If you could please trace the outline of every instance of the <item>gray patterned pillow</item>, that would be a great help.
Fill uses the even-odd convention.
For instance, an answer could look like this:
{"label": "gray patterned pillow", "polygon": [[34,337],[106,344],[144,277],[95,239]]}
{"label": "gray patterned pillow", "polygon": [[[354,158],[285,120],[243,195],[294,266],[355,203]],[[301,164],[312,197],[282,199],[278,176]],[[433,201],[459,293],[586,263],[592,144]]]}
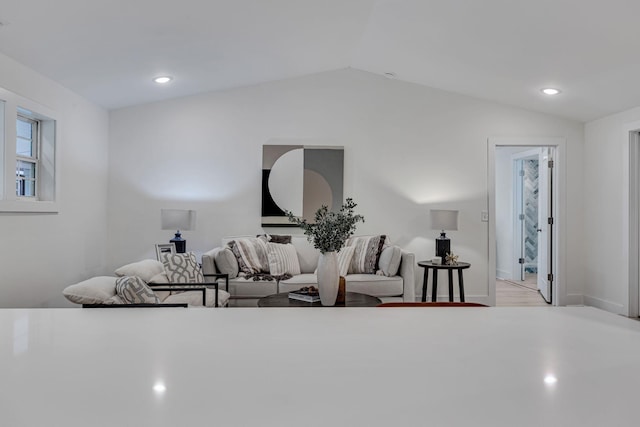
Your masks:
{"label": "gray patterned pillow", "polygon": [[157,304],[161,302],[151,289],[142,279],[136,276],[126,276],[117,278],[115,287],[116,295],[120,297],[124,303],[128,304],[147,303]]}
{"label": "gray patterned pillow", "polygon": [[195,254],[191,252],[187,253],[180,253],[172,254],[168,253],[162,254],[162,260],[164,268],[170,283],[178,283],[182,284],[191,283],[204,283],[204,277],[202,273],[201,268],[197,261]]}
{"label": "gray patterned pillow", "polygon": [[365,236],[351,237],[346,241],[346,246],[354,246],[355,250],[351,262],[349,269],[349,274],[375,274],[379,267],[379,260],[386,237],[385,235],[379,235],[377,236]]}

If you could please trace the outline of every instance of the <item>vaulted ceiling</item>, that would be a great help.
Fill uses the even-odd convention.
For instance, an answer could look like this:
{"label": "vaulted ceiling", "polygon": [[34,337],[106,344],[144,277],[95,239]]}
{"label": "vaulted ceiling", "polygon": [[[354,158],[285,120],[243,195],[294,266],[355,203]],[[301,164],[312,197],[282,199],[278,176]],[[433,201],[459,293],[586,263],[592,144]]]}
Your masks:
{"label": "vaulted ceiling", "polygon": [[[586,121],[640,105],[640,24],[640,0],[377,0],[0,0],[0,51],[104,107],[110,109],[203,92],[219,90],[350,67],[380,74],[391,73],[401,80],[574,119]],[[169,84],[159,87],[151,78],[167,74],[175,79]],[[551,98],[540,93],[542,87],[558,87],[563,93]]]}

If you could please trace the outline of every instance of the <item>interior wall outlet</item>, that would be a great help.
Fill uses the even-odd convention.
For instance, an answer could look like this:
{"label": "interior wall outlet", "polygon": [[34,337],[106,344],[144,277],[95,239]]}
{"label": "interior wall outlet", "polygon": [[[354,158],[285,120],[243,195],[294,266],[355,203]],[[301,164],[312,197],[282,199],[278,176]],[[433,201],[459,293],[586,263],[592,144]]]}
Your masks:
{"label": "interior wall outlet", "polygon": [[489,215],[488,211],[482,211],[481,214],[481,221],[484,222],[488,222],[489,220]]}

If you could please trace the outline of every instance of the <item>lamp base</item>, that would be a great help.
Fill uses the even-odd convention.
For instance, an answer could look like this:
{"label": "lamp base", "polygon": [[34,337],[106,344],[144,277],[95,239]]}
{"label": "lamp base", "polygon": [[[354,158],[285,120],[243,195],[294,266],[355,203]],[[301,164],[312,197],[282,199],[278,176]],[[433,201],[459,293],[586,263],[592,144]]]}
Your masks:
{"label": "lamp base", "polygon": [[435,240],[436,246],[436,251],[435,255],[442,258],[442,264],[445,264],[447,254],[450,253],[450,240],[443,232],[440,237]]}
{"label": "lamp base", "polygon": [[174,244],[176,248],[176,253],[185,253],[186,251],[186,240],[181,237],[180,231],[176,232],[174,238],[169,241]]}

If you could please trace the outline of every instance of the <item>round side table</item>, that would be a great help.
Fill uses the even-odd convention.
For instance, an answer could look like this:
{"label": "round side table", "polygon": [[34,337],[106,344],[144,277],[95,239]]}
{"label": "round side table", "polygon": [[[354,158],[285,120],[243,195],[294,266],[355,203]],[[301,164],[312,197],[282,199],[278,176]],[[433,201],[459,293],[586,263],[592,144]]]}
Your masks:
{"label": "round side table", "polygon": [[465,302],[463,275],[463,270],[470,267],[470,263],[460,262],[451,265],[443,264],[434,264],[430,261],[420,261],[417,266],[424,268],[424,272],[422,296],[421,302],[426,302],[428,275],[429,269],[433,269],[432,303],[437,300],[437,288],[438,270],[447,270],[448,274],[449,301],[453,303],[453,271],[457,269],[458,275],[458,279],[460,298],[460,302]]}

